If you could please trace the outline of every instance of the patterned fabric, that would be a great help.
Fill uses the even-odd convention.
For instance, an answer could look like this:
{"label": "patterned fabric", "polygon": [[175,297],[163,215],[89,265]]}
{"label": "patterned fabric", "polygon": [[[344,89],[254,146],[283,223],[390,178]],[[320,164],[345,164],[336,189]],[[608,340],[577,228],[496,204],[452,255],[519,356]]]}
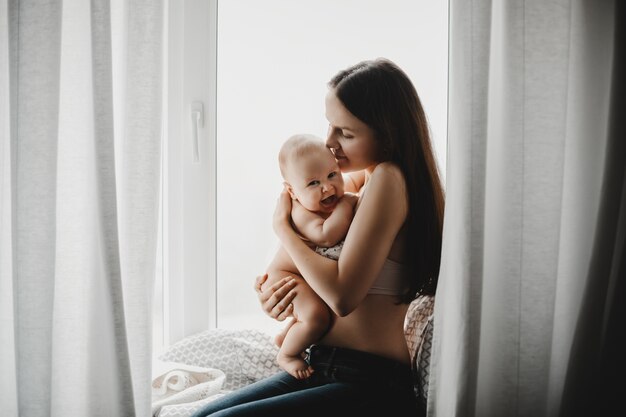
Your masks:
{"label": "patterned fabric", "polygon": [[430,364],[432,348],[433,328],[434,322],[432,314],[428,320],[427,325],[422,336],[422,344],[416,359],[417,375],[418,379],[416,384],[418,396],[422,399],[425,405],[427,400],[429,383]]}
{"label": "patterned fabric", "polygon": [[188,417],[195,411],[207,403],[221,397],[226,393],[272,375],[280,370],[275,360],[278,350],[274,344],[272,336],[257,330],[246,329],[240,330],[212,329],[183,339],[170,347],[158,359],[162,361],[179,363],[221,371],[225,376],[219,393],[214,393],[215,389],[198,392],[194,392],[195,397],[186,403],[166,404],[152,414],[156,417]]}
{"label": "patterned fabric", "polygon": [[344,244],[344,241],[342,240],[334,246],[326,248],[322,247],[316,247],[315,252],[323,256],[333,260],[338,260]]}
{"label": "patterned fabric", "polygon": [[432,342],[433,322],[434,297],[430,296],[419,296],[410,304],[405,319],[404,328],[408,346],[411,357],[411,363],[414,375],[414,382],[416,395],[422,404],[426,404],[428,389],[430,362]]}
{"label": "patterned fabric", "polygon": [[275,360],[278,350],[274,344],[271,336],[261,331],[248,329],[244,330],[213,329],[186,338],[171,346],[159,359],[163,361],[176,362],[202,367],[218,369],[226,373],[226,379],[223,386],[223,390],[233,390],[272,375],[280,370]]}

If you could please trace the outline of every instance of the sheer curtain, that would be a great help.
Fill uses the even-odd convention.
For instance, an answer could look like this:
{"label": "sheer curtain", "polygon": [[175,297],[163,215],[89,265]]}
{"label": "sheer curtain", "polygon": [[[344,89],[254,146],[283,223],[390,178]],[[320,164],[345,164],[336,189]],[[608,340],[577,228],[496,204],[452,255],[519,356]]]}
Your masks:
{"label": "sheer curtain", "polygon": [[71,1],[1,0],[0,5],[0,119],[0,315],[0,413],[4,415],[39,416],[125,416],[150,414],[151,306],[157,227],[161,131],[162,3],[154,0],[120,1],[99,0]]}
{"label": "sheer curtain", "polygon": [[604,415],[608,403],[617,404],[618,385],[623,392],[623,373],[618,380],[610,369],[624,370],[624,295],[626,215],[624,104],[624,77],[623,7],[620,2],[587,0],[526,1],[450,0],[449,118],[447,195],[442,268],[435,308],[434,350],[429,391],[429,416],[541,416]]}

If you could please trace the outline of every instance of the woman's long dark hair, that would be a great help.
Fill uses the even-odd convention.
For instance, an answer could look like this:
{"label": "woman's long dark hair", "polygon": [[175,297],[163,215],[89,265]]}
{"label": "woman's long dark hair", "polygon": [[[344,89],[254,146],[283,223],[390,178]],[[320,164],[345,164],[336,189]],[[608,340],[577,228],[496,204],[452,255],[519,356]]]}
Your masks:
{"label": "woman's long dark hair", "polygon": [[380,148],[381,162],[389,161],[397,165],[403,173],[407,186],[409,207],[407,221],[407,257],[412,278],[409,289],[399,299],[407,304],[419,294],[431,295],[435,293],[440,269],[444,205],[444,193],[432,147],[428,123],[416,90],[407,75],[391,61],[382,58],[359,63],[340,72],[331,79],[329,86],[347,109],[355,116],[374,130]]}

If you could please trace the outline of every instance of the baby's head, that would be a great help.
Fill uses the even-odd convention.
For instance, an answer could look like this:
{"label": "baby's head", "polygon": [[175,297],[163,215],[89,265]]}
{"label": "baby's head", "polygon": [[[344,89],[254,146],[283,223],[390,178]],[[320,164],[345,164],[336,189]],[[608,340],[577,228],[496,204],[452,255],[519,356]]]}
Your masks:
{"label": "baby's head", "polygon": [[344,185],[343,178],[338,165],[332,153],[325,145],[322,139],[309,134],[298,134],[289,138],[283,145],[279,153],[279,164],[284,183],[292,198],[298,200],[307,210],[315,212],[331,213],[340,199],[344,194]]}

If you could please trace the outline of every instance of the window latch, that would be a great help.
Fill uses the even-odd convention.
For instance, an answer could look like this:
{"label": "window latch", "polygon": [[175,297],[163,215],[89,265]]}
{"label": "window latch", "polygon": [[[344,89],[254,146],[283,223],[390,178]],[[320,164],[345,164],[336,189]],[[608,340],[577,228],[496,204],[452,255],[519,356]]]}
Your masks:
{"label": "window latch", "polygon": [[203,103],[200,101],[194,101],[191,105],[191,112],[192,134],[193,159],[194,163],[200,162],[199,141],[200,129],[204,127],[204,116]]}

